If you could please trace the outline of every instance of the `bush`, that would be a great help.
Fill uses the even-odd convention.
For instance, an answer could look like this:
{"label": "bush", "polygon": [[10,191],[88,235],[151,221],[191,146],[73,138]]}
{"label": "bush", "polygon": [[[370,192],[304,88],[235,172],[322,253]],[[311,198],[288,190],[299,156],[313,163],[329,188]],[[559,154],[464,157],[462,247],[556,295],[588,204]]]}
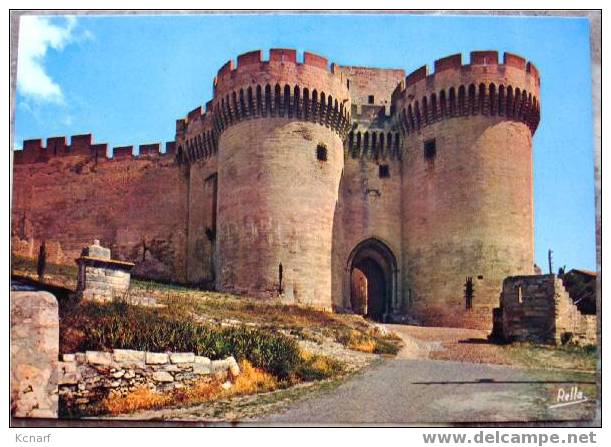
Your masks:
{"label": "bush", "polygon": [[363,352],[381,354],[390,354],[394,355],[398,352],[399,348],[396,343],[392,343],[393,338],[388,337],[384,338],[380,336],[373,336],[354,330],[345,330],[339,332],[336,336],[336,341],[351,349]]}
{"label": "bush", "polygon": [[301,362],[298,345],[295,340],[277,332],[245,327],[215,327],[198,323],[184,314],[172,315],[159,309],[143,308],[117,301],[108,304],[92,303],[81,303],[66,311],[61,320],[60,342],[62,353],[92,350],[131,349],[156,352],[172,351],[177,352],[191,352],[214,359],[219,359],[234,355],[238,361],[246,359],[256,367],[264,370],[281,379],[287,378],[296,371]]}
{"label": "bush", "polygon": [[301,354],[301,361],[296,373],[299,378],[306,381],[310,381],[321,380],[336,376],[344,372],[344,365],[339,361],[327,356],[320,355],[303,352]]}
{"label": "bush", "polygon": [[186,388],[173,390],[168,392],[157,392],[143,386],[129,392],[125,395],[113,394],[106,396],[94,410],[94,413],[103,413],[117,414],[130,413],[138,410],[157,409],[170,406],[190,406],[212,401],[217,399],[272,391],[278,388],[278,383],[275,377],[268,373],[252,366],[246,359],[240,362],[241,374],[233,379],[233,384],[229,389],[223,389],[221,380],[215,379],[203,379]]}

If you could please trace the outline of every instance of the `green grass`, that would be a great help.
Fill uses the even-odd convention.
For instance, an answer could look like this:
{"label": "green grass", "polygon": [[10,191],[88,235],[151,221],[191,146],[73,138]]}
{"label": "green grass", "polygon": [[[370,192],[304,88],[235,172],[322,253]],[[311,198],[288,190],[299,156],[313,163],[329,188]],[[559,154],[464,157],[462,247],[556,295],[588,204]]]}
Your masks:
{"label": "green grass", "polygon": [[[186,286],[132,278],[131,286],[129,294],[133,297],[154,297],[158,303],[167,306],[162,310],[156,310],[169,317],[183,320],[187,319],[202,322],[218,323],[231,321],[238,324],[253,325],[261,329],[270,331],[285,330],[299,338],[315,341],[319,341],[324,337],[330,337],[352,349],[384,354],[396,354],[400,340],[391,336],[381,336],[360,316],[334,313],[301,305],[288,305],[276,301],[255,299],[222,293],[203,290]],[[64,287],[74,290],[76,284],[77,266],[64,266],[48,263],[45,284]],[[13,273],[31,278],[36,278],[36,264],[35,260],[12,256]],[[363,350],[363,344],[353,343],[355,337],[374,348]],[[356,334],[346,338],[345,333]]]}
{"label": "green grass", "polygon": [[236,327],[223,327],[200,324],[187,316],[156,309],[130,305],[119,301],[109,303],[81,303],[63,311],[60,323],[60,349],[62,353],[79,352],[91,350],[131,349],[158,352],[170,351],[179,352],[191,352],[214,359],[219,359],[234,355],[238,361],[246,358],[254,365],[282,379],[298,373],[298,369],[301,365],[300,351],[296,340],[277,332],[240,326]]}
{"label": "green grass", "polygon": [[573,370],[594,372],[597,368],[597,348],[594,346],[586,346],[584,347],[572,345],[553,346],[530,344],[532,343],[515,343],[503,346],[503,353],[516,363],[528,368],[543,369],[569,369]]}

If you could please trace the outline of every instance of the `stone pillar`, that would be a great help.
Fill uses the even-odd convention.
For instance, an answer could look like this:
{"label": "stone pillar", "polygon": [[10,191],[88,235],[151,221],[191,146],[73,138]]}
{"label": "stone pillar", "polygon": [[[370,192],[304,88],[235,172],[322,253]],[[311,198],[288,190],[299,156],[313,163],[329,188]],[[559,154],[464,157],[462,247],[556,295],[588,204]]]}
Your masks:
{"label": "stone pillar", "polygon": [[11,342],[10,349],[11,414],[15,417],[44,418],[57,418],[58,410],[58,372],[59,328],[58,303],[54,296],[47,292],[26,292],[10,292]]}
{"label": "stone pillar", "polygon": [[101,246],[99,240],[94,240],[93,245],[84,248],[82,252],[81,257],[76,260],[79,269],[78,274],[77,295],[81,298],[87,300],[102,301],[110,301],[115,298],[121,298],[125,297],[129,289],[131,276],[130,272],[134,265],[133,263],[115,260],[111,259],[111,250]]}

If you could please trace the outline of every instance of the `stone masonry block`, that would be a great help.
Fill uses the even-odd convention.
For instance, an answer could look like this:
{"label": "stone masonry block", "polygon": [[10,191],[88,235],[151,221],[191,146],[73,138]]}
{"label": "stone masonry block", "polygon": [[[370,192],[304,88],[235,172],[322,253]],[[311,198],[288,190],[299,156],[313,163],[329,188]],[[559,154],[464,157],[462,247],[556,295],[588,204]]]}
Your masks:
{"label": "stone masonry block", "polygon": [[195,356],[194,364],[207,365],[211,365],[211,360],[207,357],[199,356]]}
{"label": "stone masonry block", "polygon": [[195,362],[195,354],[193,353],[170,353],[169,356],[171,363],[177,364],[178,363],[191,363]]}
{"label": "stone masonry block", "polygon": [[163,364],[167,364],[169,361],[169,357],[167,353],[160,353],[146,352],[145,356],[145,360],[146,364],[156,364],[160,365]]}
{"label": "stone masonry block", "polygon": [[211,374],[212,371],[210,365],[200,364],[197,363],[193,365],[193,373],[199,375],[206,375]]}
{"label": "stone masonry block", "polygon": [[154,381],[159,382],[172,382],[174,381],[174,377],[170,373],[163,371],[158,371],[153,373],[152,377]]}
{"label": "stone masonry block", "polygon": [[118,349],[113,350],[113,357],[115,361],[124,364],[145,364],[145,352],[141,351],[134,350]]}
{"label": "stone masonry block", "polygon": [[90,351],[86,351],[86,361],[91,364],[98,365],[108,366],[112,365],[113,361],[113,357],[110,352]]}

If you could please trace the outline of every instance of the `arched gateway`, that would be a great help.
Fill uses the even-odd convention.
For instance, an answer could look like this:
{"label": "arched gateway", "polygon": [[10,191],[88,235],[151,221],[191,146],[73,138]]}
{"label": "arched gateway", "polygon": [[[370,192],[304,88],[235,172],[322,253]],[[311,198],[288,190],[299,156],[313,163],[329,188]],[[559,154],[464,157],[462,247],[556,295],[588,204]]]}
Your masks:
{"label": "arched gateway", "polygon": [[393,312],[397,288],[397,269],[396,258],[387,245],[374,237],[361,242],[354,248],[349,257],[347,266],[350,288],[350,307],[353,312],[367,316],[372,319],[379,321],[386,321],[389,315]]}

